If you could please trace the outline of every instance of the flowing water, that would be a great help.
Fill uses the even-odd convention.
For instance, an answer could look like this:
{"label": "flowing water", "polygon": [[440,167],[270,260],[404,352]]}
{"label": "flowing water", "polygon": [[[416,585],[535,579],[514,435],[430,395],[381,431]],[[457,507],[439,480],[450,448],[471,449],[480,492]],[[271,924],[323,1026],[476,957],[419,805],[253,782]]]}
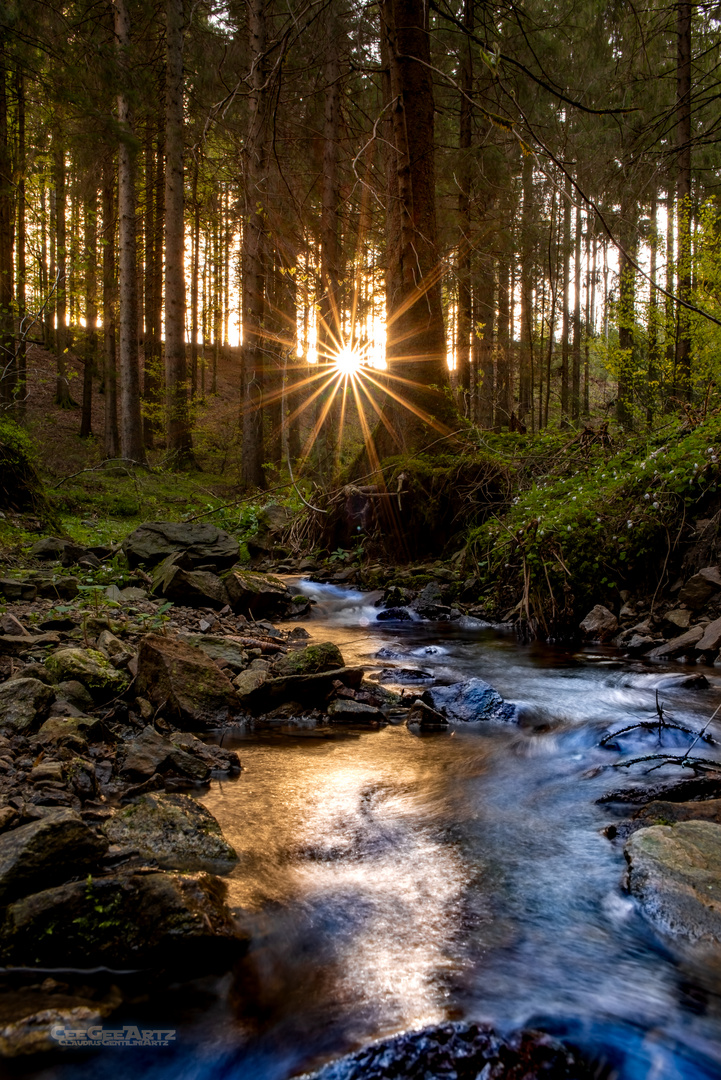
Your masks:
{"label": "flowing water", "polygon": [[[567,1038],[597,1062],[600,1076],[631,1080],[701,1080],[721,1077],[721,967],[690,960],[655,934],[623,890],[624,854],[601,834],[615,815],[594,800],[610,789],[635,783],[634,776],[610,767],[620,754],[597,745],[604,733],[656,716],[656,695],[675,721],[699,729],[721,701],[721,678],[706,668],[709,689],[674,688],[673,672],[696,670],[619,662],[611,651],[579,654],[518,641],[468,620],[459,624],[377,623],[368,597],[348,590],[304,583],[318,604],[306,626],[314,640],[335,640],[349,664],[413,667],[447,682],[479,675],[521,707],[519,725],[477,724],[421,737],[400,726],[355,733],[283,728],[232,736],[244,768],[238,780],[215,783],[203,799],[241,856],[230,882],[230,902],[240,907],[253,944],[244,975],[225,979],[221,1005],[198,1006],[171,1051],[154,1051],[139,1067],[143,1075],[206,1080],[282,1080],[381,1036],[449,1018],[489,1021],[502,1031],[534,1024]],[[130,1075],[117,1052],[83,1065],[82,1075]],[[655,731],[625,736],[623,753],[653,753],[658,741]],[[689,746],[687,736],[666,734],[664,745]]]}

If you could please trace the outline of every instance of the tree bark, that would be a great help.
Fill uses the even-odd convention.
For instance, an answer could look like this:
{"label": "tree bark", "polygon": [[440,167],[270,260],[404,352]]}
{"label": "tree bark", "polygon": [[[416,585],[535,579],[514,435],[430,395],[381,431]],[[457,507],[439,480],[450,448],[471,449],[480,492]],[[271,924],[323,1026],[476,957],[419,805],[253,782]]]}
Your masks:
{"label": "tree bark", "polygon": [[60,132],[56,130],[53,140],[53,162],[55,195],[56,271],[57,288],[55,309],[56,313],[55,343],[56,359],[56,386],[55,403],[63,408],[68,408],[75,404],[71,397],[67,373],[66,356],[68,335],[67,330],[67,249],[66,220],[66,170],[64,145]]}
{"label": "tree bark", "polygon": [[263,486],[263,357],[262,346],[265,282],[263,249],[266,169],[266,123],[267,93],[265,82],[266,23],[264,0],[246,0],[251,64],[251,86],[248,104],[249,124],[245,161],[245,219],[243,232],[242,319],[243,324],[242,367],[243,433],[242,480],[247,488]]}
{"label": "tree bark", "polygon": [[5,33],[0,31],[0,400],[8,404],[13,401],[16,376],[13,292],[14,188],[13,181],[7,94],[7,66]]}
{"label": "tree bark", "polygon": [[115,253],[116,223],[115,188],[112,161],[109,153],[105,160],[103,170],[102,207],[103,221],[103,331],[105,416],[104,431],[104,451],[106,458],[116,458],[120,452],[117,410],[116,333],[116,276]]}
{"label": "tree bark", "polygon": [[[691,94],[691,29],[692,7],[690,0],[678,0],[676,7],[677,15],[677,44],[676,159],[677,175],[676,182],[678,249],[677,267],[678,279],[678,295],[680,300],[689,302],[691,293],[691,141],[692,137]],[[687,400],[691,399],[691,347],[689,314],[687,309],[679,304],[675,364],[675,379],[677,394]]]}
{"label": "tree bark", "polygon": [[[458,186],[458,207],[457,271],[458,283],[456,352],[456,368],[459,385],[463,392],[471,391],[470,353],[472,328],[471,321],[471,205],[472,165],[470,152],[472,140],[472,104],[470,99],[473,89],[473,57],[471,36],[465,36],[461,42],[459,81],[461,91],[460,102]],[[474,0],[464,0],[463,23],[469,35],[474,32]],[[480,391],[482,396],[488,388],[481,386]],[[481,412],[487,421],[487,410]],[[468,415],[474,415],[472,406]]]}
{"label": "tree bark", "polygon": [[574,255],[574,300],[571,387],[571,413],[573,420],[578,420],[580,415],[581,391],[581,249],[582,236],[581,215],[580,206],[577,206],[575,216]]}
{"label": "tree bark", "polygon": [[523,192],[523,202],[521,226],[521,267],[520,326],[521,344],[519,371],[519,420],[523,422],[526,415],[532,412],[531,388],[532,372],[533,328],[533,271],[534,267],[532,233],[535,215],[533,181],[533,157],[526,153],[523,160],[522,178]]}
{"label": "tree bark", "polygon": [[114,0],[115,14],[115,32],[118,51],[121,85],[117,100],[120,135],[118,155],[119,277],[119,351],[118,360],[120,453],[123,458],[144,463],[145,455],[140,404],[140,385],[138,355],[138,330],[136,234],[136,197],[137,145],[133,131],[130,104],[125,88],[127,73],[127,56],[130,46],[130,25],[126,0]]}
{"label": "tree bark", "polygon": [[435,174],[434,161],[434,102],[426,5],[420,0],[380,0],[381,31],[388,68],[395,174],[389,177],[390,201],[396,204],[398,213],[388,212],[386,227],[387,263],[393,270],[386,282],[388,393],[399,397],[386,412],[403,448],[411,452],[438,438],[438,429],[455,422],[457,414],[444,390],[449,385],[440,283],[441,271],[436,242]]}
{"label": "tree bark", "polygon": [[192,461],[192,446],[188,405],[187,370],[185,340],[184,203],[183,123],[183,45],[184,23],[183,0],[166,0],[166,117],[165,138],[166,160],[165,193],[165,365],[167,392],[168,430],[168,448],[175,466],[182,467]]}
{"label": "tree bark", "polygon": [[93,378],[96,367],[97,345],[97,192],[93,186],[85,198],[84,213],[85,275],[85,338],[82,405],[80,437],[89,437],[92,433],[92,398]]}
{"label": "tree bark", "polygon": [[16,301],[19,330],[19,340],[16,348],[17,378],[16,409],[19,420],[24,418],[26,412],[27,372],[25,329],[26,307],[26,190],[26,169],[25,80],[23,71],[18,67],[16,74],[18,141],[17,227],[17,268]]}
{"label": "tree bark", "polygon": [[566,422],[569,412],[569,335],[570,315],[569,311],[570,277],[571,219],[572,210],[571,197],[571,184],[570,179],[567,175],[565,183],[564,217],[562,245],[563,269],[562,314],[561,369],[561,405],[562,423]]}

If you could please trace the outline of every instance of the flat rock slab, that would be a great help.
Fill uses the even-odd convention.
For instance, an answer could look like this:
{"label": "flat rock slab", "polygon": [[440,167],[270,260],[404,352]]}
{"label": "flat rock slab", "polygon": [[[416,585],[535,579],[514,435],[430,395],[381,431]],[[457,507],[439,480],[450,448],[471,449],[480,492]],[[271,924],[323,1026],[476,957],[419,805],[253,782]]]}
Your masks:
{"label": "flat rock slab", "polygon": [[638,900],[645,915],[663,932],[688,941],[721,948],[721,825],[705,821],[693,820],[670,825],[657,825],[635,832],[624,847],[628,866],[628,888]]}
{"label": "flat rock slab", "polygon": [[422,701],[452,722],[502,721],[506,722],[516,720],[516,707],[504,701],[494,688],[478,677],[458,684],[428,688],[422,696]]}
{"label": "flat rock slab", "polygon": [[126,850],[137,852],[146,859],[151,859],[164,869],[217,871],[222,867],[229,870],[238,860],[237,853],[225,839],[217,820],[204,806],[188,796],[180,794],[146,794],[119,811],[104,824],[103,831],[110,842]]}
{"label": "flat rock slab", "polygon": [[451,1077],[455,1080],[544,1080],[591,1080],[592,1072],[567,1048],[546,1034],[536,1031],[520,1031],[503,1038],[487,1025],[458,1023],[441,1024],[418,1031],[405,1033],[376,1043],[326,1066],[304,1080],[429,1080],[442,1077]]}
{"label": "flat rock slab", "polygon": [[210,524],[204,523],[150,522],[140,526],[123,541],[122,547],[131,569],[141,565],[153,566],[176,552],[184,552],[194,566],[213,565],[219,568],[228,568],[238,560],[240,544],[227,533]]}
{"label": "flat rock slab", "polygon": [[334,723],[345,724],[356,724],[376,726],[380,723],[387,723],[385,715],[380,709],[370,705],[350,699],[338,698],[330,703],[328,710],[329,720]]}
{"label": "flat rock slab", "polygon": [[210,769],[205,762],[183,748],[162,737],[149,724],[138,737],[125,744],[122,751],[122,763],[120,767],[120,775],[133,780],[142,780],[153,776],[158,773],[175,772],[194,780],[203,782],[208,777]]}
{"label": "flat rock slab", "polygon": [[239,701],[232,684],[205,652],[180,638],[168,635],[150,634],[141,641],[139,650],[136,685],[139,696],[145,697],[170,720],[179,727],[192,730],[219,726],[227,722],[238,711]]}
{"label": "flat rock slab", "polygon": [[291,651],[274,662],[273,667],[273,673],[277,676],[292,676],[309,675],[344,668],[345,664],[343,657],[339,649],[334,643],[324,642],[316,645],[310,645],[300,649]]}
{"label": "flat rock slab", "polygon": [[261,618],[267,615],[277,615],[293,609],[293,594],[282,580],[272,575],[250,571],[241,566],[235,566],[222,578],[229,597],[229,601],[234,610],[244,615],[250,614],[253,618]]}
{"label": "flat rock slab", "polygon": [[94,833],[73,810],[62,808],[54,808],[41,818],[0,835],[0,904],[26,894],[39,885],[58,882],[80,873],[103,856],[108,846],[106,841]]}
{"label": "flat rock slab", "polygon": [[51,966],[124,966],[139,967],[161,964],[189,972],[226,970],[238,956],[244,943],[225,901],[226,887],[220,879],[206,874],[186,875],[161,871],[119,874],[85,879],[41,891],[10,904],[0,931],[0,956],[5,963]]}

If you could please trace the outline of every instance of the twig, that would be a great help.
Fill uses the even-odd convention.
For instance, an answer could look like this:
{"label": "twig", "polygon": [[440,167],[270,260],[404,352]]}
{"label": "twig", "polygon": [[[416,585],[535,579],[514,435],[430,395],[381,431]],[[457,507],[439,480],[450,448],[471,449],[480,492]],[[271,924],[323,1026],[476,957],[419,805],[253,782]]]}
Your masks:
{"label": "twig", "polygon": [[707,722],[703,729],[697,736],[697,737],[688,749],[686,756],[687,757],[693,747],[699,739],[705,736],[705,733],[708,727],[721,709],[721,704],[719,704],[714,712]]}

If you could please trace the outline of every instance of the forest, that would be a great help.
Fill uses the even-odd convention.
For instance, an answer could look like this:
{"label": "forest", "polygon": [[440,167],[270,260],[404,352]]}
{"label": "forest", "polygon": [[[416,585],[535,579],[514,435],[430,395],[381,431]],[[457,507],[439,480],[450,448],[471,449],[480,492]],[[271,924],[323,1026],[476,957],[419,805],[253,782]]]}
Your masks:
{"label": "forest", "polygon": [[721,157],[721,7],[716,3],[555,0],[0,0],[0,1076],[34,1080],[496,1080],[717,1080],[721,1075]]}

